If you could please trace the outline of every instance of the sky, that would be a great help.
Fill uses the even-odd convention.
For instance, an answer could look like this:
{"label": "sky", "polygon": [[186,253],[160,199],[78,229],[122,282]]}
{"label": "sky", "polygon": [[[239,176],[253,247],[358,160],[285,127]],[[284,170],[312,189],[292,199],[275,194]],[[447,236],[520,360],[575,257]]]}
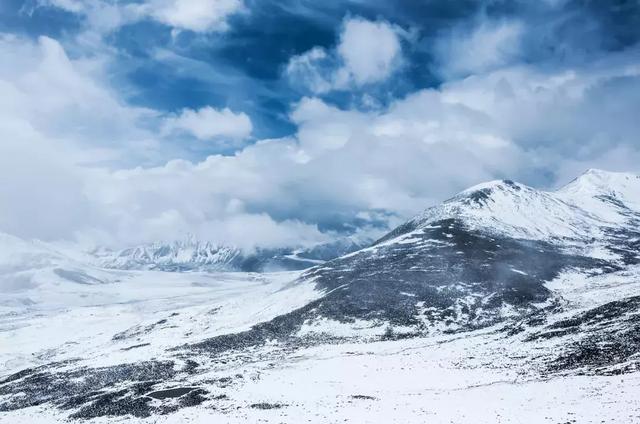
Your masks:
{"label": "sky", "polygon": [[508,178],[542,189],[555,189],[593,166],[612,171],[640,172],[640,1],[498,0],[295,1],[291,0],[0,0],[0,231],[21,237],[115,248],[187,236],[249,248],[316,244],[343,236],[376,237],[415,214],[472,185],[488,180]]}

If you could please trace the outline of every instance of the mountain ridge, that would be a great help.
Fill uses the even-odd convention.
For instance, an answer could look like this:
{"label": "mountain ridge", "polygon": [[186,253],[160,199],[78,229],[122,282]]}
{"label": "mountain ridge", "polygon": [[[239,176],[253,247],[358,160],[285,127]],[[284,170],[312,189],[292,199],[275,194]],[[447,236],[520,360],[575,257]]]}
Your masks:
{"label": "mountain ridge", "polygon": [[289,247],[267,248],[258,247],[251,249],[246,249],[199,240],[194,237],[188,239],[144,244],[116,251],[95,251],[94,255],[97,259],[97,264],[105,268],[131,270],[151,270],[184,272],[189,271],[207,272],[216,271],[264,272],[269,271],[296,270],[308,268],[359,249],[370,244],[372,240],[364,238],[346,237],[308,247]]}
{"label": "mountain ridge", "polygon": [[[555,191],[538,190],[510,180],[496,180],[472,186],[440,204],[432,207],[415,216],[376,242],[385,241],[410,229],[418,229],[438,220],[453,217],[463,219],[470,228],[477,228],[505,236],[532,240],[557,241],[577,240],[582,242],[603,236],[603,228],[610,228],[622,224],[628,219],[640,220],[640,176],[627,173],[616,173],[599,170],[590,169],[565,186]],[[617,183],[607,185],[596,183],[604,179]]]}

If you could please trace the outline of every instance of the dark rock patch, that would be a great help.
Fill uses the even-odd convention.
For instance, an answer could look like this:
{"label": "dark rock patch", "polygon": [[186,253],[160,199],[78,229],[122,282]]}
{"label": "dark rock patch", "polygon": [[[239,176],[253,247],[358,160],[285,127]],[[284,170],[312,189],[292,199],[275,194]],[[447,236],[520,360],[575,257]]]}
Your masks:
{"label": "dark rock patch", "polygon": [[190,374],[195,374],[197,370],[200,365],[199,363],[191,359],[186,359],[184,367],[183,365],[182,371],[187,373]]}
{"label": "dark rock patch", "polygon": [[155,399],[162,400],[170,398],[177,398],[197,389],[197,387],[178,387],[174,388],[159,390],[148,393],[147,396]]}
{"label": "dark rock patch", "polygon": [[[127,415],[144,416],[148,411],[145,400],[137,398],[159,381],[165,381],[175,376],[174,363],[170,361],[149,361],[132,364],[124,364],[110,367],[94,368],[78,368],[69,371],[39,368],[37,372],[33,372],[16,379],[15,375],[9,376],[8,381],[0,386],[0,396],[4,399],[0,406],[0,411],[8,411],[50,403],[65,409],[80,408],[78,417],[89,417],[102,415]],[[110,388],[123,386],[126,387],[115,392]]]}
{"label": "dark rock patch", "polygon": [[81,418],[86,419],[104,416],[116,416],[131,415],[137,417],[147,417],[151,415],[154,410],[148,405],[149,399],[142,397],[135,397],[126,394],[127,390],[97,395],[93,401],[87,405],[83,406],[76,412],[70,415],[71,418]]}
{"label": "dark rock patch", "polygon": [[530,341],[540,339],[546,339],[585,332],[594,331],[605,328],[610,329],[611,326],[622,321],[634,321],[634,315],[640,315],[640,296],[635,296],[624,299],[613,301],[577,314],[569,318],[563,319],[545,327],[542,331],[533,334],[525,340]]}
{"label": "dark rock patch", "polygon": [[[613,301],[554,323],[529,336],[525,341],[531,341],[571,336],[571,340],[563,344],[563,350],[553,359],[548,362],[548,369],[553,372],[580,369],[588,373],[604,374],[609,373],[608,367],[624,364],[640,353],[640,295],[624,299]],[[634,370],[635,366],[615,368],[619,370],[629,369]]]}
{"label": "dark rock patch", "polygon": [[199,388],[191,391],[180,398],[180,406],[185,407],[189,407],[198,405],[207,400],[206,396],[208,393],[206,390]]}
{"label": "dark rock patch", "polygon": [[271,409],[279,409],[287,406],[286,404],[278,403],[272,403],[260,402],[262,403],[259,403],[251,404],[249,408],[266,410]]}
{"label": "dark rock patch", "polygon": [[127,351],[142,347],[151,345],[149,344],[151,343],[142,343],[140,344],[134,345],[120,349],[123,351]]}
{"label": "dark rock patch", "polygon": [[351,395],[350,398],[360,400],[377,400],[377,398],[373,396],[358,394],[354,395]]}

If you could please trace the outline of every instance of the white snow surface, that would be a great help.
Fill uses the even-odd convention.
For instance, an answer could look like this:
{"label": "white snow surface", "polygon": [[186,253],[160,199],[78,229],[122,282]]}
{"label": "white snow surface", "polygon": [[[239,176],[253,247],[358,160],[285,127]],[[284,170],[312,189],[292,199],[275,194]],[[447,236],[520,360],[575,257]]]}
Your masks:
{"label": "white snow surface", "polygon": [[[191,273],[187,274],[146,271],[112,273],[119,278],[108,284],[87,286],[67,281],[60,281],[49,286],[25,290],[26,299],[42,299],[17,309],[14,301],[0,313],[0,336],[12,342],[0,344],[0,373],[5,375],[23,368],[71,358],[80,358],[92,366],[105,366],[152,358],[162,358],[166,349],[186,343],[193,343],[213,336],[247,330],[254,324],[266,321],[304,305],[321,295],[311,284],[289,285],[290,281],[298,275],[294,272],[265,274],[231,273]],[[52,297],[57,304],[49,304],[43,300]],[[125,336],[121,340],[113,339],[117,334]],[[61,298],[67,302],[62,307]]]}
{"label": "white snow surface", "polygon": [[[356,342],[305,347],[292,352],[281,352],[275,344],[260,348],[249,362],[230,355],[223,361],[195,356],[206,371],[187,384],[206,388],[214,395],[226,395],[223,399],[180,410],[172,414],[146,418],[122,417],[102,417],[84,421],[91,423],[205,423],[214,422],[237,423],[340,423],[347,422],[370,423],[561,423],[640,422],[640,372],[615,376],[580,375],[576,373],[543,377],[536,372],[535,359],[561,349],[568,339],[522,343],[526,333],[505,344],[504,334],[491,328],[466,333],[370,343]],[[165,349],[217,335],[240,331],[301,306],[321,295],[311,285],[291,285],[298,273],[253,274],[239,273],[175,273],[144,271],[128,272],[87,268],[79,270],[102,278],[101,283],[83,284],[58,276],[57,281],[45,282],[48,270],[77,264],[39,244],[24,244],[9,238],[23,259],[28,257],[35,268],[32,284],[0,295],[4,309],[0,317],[0,376],[30,366],[79,357],[78,366],[103,366],[169,357]],[[547,285],[567,302],[570,308],[553,320],[640,292],[640,266],[615,273],[589,276],[569,270]],[[2,413],[0,422],[20,424],[54,423],[66,420],[68,413],[46,405]],[[357,321],[349,326],[326,320],[305,325],[300,332],[337,332],[344,336],[378,334],[386,328]],[[223,388],[207,385],[207,381],[235,375],[245,376],[240,381]],[[20,261],[3,259],[3,276],[21,273]],[[136,337],[114,341],[113,335],[123,332]],[[18,307],[19,295],[34,301]],[[260,404],[277,405],[272,409],[255,408]]]}

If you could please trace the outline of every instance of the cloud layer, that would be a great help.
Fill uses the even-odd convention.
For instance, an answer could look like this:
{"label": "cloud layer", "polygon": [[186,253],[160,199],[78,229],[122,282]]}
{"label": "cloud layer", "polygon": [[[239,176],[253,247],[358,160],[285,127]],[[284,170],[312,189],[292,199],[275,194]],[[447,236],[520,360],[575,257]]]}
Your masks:
{"label": "cloud layer", "polygon": [[[288,55],[265,80],[257,99],[288,83],[305,88],[287,99],[287,109],[276,113],[293,128],[287,136],[264,139],[254,134],[263,117],[254,111],[271,108],[272,102],[197,102],[172,108],[140,106],[130,85],[118,85],[120,51],[110,47],[108,37],[95,39],[90,50],[76,38],[67,43],[46,36],[0,35],[0,130],[0,230],[24,237],[76,241],[90,245],[124,246],[148,241],[179,238],[190,232],[204,239],[246,247],[314,244],[342,234],[357,232],[377,235],[426,207],[480,181],[507,177],[541,187],[555,187],[590,167],[640,171],[640,122],[635,116],[640,107],[640,45],[632,44],[586,54],[570,47],[580,26],[566,28],[557,43],[567,50],[559,61],[543,59],[545,40],[537,42],[538,26],[520,19],[492,18],[486,11],[431,34],[375,17],[364,18],[347,14],[324,44],[313,41]],[[221,13],[205,23],[187,23],[189,12],[171,14],[177,20],[168,26],[200,33],[187,41],[210,48],[207,32],[226,30],[231,8],[213,9]],[[208,90],[206,74],[225,65],[178,55],[180,37],[172,37],[163,53],[199,75],[197,90]],[[397,88],[398,80],[406,81],[409,72],[440,74],[442,82]],[[56,0],[58,5],[89,20],[88,7],[116,7],[106,2],[88,3]],[[196,80],[179,73],[181,93],[188,98]],[[427,65],[415,65],[425,45],[432,60]],[[103,21],[123,26],[120,14],[103,14]],[[158,6],[145,12],[145,16],[165,10]],[[168,2],[165,7],[185,7],[186,3]],[[167,84],[159,70],[151,75]],[[118,3],[118,13],[128,6]],[[254,106],[250,114],[243,105]]]}

